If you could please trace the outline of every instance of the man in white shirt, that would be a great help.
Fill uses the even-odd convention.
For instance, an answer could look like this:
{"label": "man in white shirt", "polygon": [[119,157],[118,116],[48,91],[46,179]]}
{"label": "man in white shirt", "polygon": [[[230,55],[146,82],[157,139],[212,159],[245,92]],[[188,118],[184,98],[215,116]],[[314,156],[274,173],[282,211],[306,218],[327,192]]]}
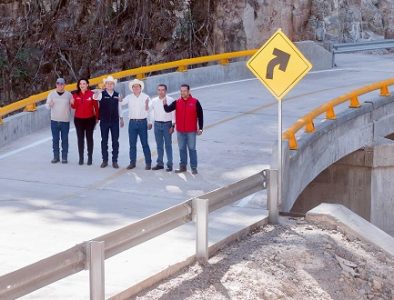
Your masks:
{"label": "man in white shirt", "polygon": [[148,95],[142,92],[144,88],[144,82],[137,79],[135,79],[129,83],[129,87],[132,93],[124,98],[121,103],[123,105],[128,105],[129,123],[128,129],[129,135],[129,142],[130,148],[129,153],[130,163],[126,169],[132,169],[136,167],[136,159],[137,157],[136,146],[138,135],[142,146],[145,159],[145,170],[151,170],[151,153],[148,141],[148,135],[147,130],[151,130],[152,125],[149,114],[150,99]]}
{"label": "man in white shirt", "polygon": [[67,163],[68,149],[68,137],[70,124],[70,120],[71,112],[70,105],[72,98],[72,94],[65,90],[65,80],[62,78],[58,78],[56,81],[56,90],[50,92],[47,98],[46,104],[46,108],[50,109],[51,115],[51,121],[52,143],[54,156],[51,162],[54,163],[58,163],[60,160],[60,155],[59,142],[61,137],[62,155],[62,162],[63,164]]}
{"label": "man in white shirt", "polygon": [[158,96],[153,99],[150,107],[151,111],[151,117],[152,123],[154,120],[154,131],[157,148],[158,157],[156,166],[151,169],[154,170],[159,170],[164,168],[164,163],[163,159],[164,155],[164,149],[163,145],[165,145],[166,154],[167,158],[167,166],[166,171],[171,173],[173,166],[172,143],[172,133],[174,132],[175,122],[175,111],[168,113],[165,112],[163,106],[163,102],[165,99],[169,106],[175,99],[165,94],[167,93],[167,86],[164,84],[159,84],[157,88]]}

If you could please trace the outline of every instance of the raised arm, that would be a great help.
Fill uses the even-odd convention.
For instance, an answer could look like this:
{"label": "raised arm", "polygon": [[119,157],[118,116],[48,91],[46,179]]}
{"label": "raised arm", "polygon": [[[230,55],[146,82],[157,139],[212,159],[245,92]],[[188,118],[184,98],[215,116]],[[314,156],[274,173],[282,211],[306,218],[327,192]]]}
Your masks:
{"label": "raised arm", "polygon": [[201,105],[199,101],[197,101],[196,106],[197,110],[197,114],[199,129],[200,130],[202,131],[203,129],[203,110]]}
{"label": "raised arm", "polygon": [[169,105],[168,106],[166,98],[163,102],[163,106],[165,111],[168,113],[173,111],[176,110],[176,101],[174,101]]}

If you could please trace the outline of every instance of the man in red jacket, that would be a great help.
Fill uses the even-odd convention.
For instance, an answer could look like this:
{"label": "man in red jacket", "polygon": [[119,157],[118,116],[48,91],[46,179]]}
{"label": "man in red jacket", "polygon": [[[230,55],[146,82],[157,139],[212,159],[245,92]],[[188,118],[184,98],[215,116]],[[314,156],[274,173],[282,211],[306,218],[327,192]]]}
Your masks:
{"label": "man in red jacket", "polygon": [[164,99],[163,103],[165,112],[170,112],[176,110],[176,126],[178,143],[180,155],[180,168],[174,171],[177,173],[185,172],[187,169],[187,148],[190,156],[190,166],[194,175],[198,173],[197,168],[196,135],[201,135],[203,131],[203,111],[199,101],[191,96],[190,91],[190,87],[186,84],[182,84],[180,90],[181,96],[182,97],[168,105]]}

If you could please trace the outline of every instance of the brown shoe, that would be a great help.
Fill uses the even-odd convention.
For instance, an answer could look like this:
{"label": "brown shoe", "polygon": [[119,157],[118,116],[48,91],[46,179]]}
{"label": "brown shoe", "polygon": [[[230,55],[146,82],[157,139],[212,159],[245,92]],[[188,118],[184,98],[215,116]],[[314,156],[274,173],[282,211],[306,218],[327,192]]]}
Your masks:
{"label": "brown shoe", "polygon": [[103,168],[107,167],[108,166],[108,162],[107,161],[103,161],[100,167]]}
{"label": "brown shoe", "polygon": [[156,171],[154,170],[159,170],[164,169],[164,166],[158,165],[155,166],[151,169],[153,170]]}
{"label": "brown shoe", "polygon": [[180,173],[188,171],[187,170],[186,166],[180,166],[180,168],[175,170],[175,173]]}
{"label": "brown shoe", "polygon": [[112,164],[113,168],[118,169],[119,167],[118,163],[117,162],[113,162]]}
{"label": "brown shoe", "polygon": [[136,167],[135,163],[130,163],[127,167],[128,170],[133,169]]}

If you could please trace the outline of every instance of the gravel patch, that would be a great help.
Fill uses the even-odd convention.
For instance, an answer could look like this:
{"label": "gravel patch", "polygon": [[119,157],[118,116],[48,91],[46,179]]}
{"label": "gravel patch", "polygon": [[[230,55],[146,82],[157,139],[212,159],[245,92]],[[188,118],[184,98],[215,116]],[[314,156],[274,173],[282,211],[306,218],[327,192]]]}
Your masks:
{"label": "gravel patch", "polygon": [[203,266],[195,264],[183,270],[176,275],[162,282],[150,290],[141,293],[132,299],[159,299],[163,300],[186,299],[327,299],[385,299],[394,300],[394,258],[387,255],[382,251],[356,239],[349,239],[338,231],[320,228],[313,224],[309,223],[302,218],[286,218],[286,225],[267,225],[252,233],[242,241],[236,242],[227,247],[210,259],[207,265]]}

